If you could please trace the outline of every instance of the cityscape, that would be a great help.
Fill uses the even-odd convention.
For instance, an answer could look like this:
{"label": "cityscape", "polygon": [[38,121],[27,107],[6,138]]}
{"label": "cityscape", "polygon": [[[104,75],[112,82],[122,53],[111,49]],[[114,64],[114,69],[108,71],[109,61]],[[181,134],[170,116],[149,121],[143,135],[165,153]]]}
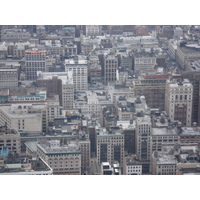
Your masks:
{"label": "cityscape", "polygon": [[200,175],[200,25],[0,25],[0,175]]}

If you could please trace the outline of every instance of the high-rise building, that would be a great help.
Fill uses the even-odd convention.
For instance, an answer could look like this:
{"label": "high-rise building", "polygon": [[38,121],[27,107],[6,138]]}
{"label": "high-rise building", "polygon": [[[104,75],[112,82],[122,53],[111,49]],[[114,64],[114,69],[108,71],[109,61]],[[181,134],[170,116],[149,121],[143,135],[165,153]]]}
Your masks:
{"label": "high-rise building", "polygon": [[193,62],[188,62],[187,65],[187,71],[182,72],[181,76],[184,78],[188,79],[193,86],[193,90],[192,107],[192,123],[195,122],[196,122],[199,127],[200,125],[200,95],[199,97],[200,91],[200,70],[199,65],[200,67],[200,61],[198,60],[197,60]]}
{"label": "high-rise building", "polygon": [[79,135],[79,141],[81,152],[81,174],[88,174],[90,166],[90,145],[89,134],[85,134],[85,132],[80,132]]}
{"label": "high-rise building", "polygon": [[26,79],[29,80],[36,80],[37,78],[37,71],[40,71],[45,72],[46,70],[46,51],[40,51],[36,49],[34,50],[26,50],[25,52],[25,56],[26,74]]}
{"label": "high-rise building", "polygon": [[167,81],[166,87],[165,98],[165,110],[169,116],[169,119],[172,121],[170,122],[179,121],[184,125],[189,126],[191,126],[192,121],[192,107],[193,91],[193,87],[191,83],[190,83],[188,79],[185,79],[178,82],[176,81]]}
{"label": "high-rise building", "polygon": [[144,115],[144,116],[136,118],[136,135],[137,153],[139,161],[142,165],[142,172],[145,173],[149,173],[150,171],[150,161],[152,152],[151,151],[151,139],[152,127],[151,120],[150,116],[146,115]]}
{"label": "high-rise building", "polygon": [[97,159],[99,164],[102,162],[108,162],[112,164],[110,165],[114,164],[115,161],[118,161],[120,165],[120,167],[123,167],[124,153],[124,135],[119,132],[115,132],[114,134],[109,134],[104,127],[103,129],[99,129],[99,131],[97,137]]}
{"label": "high-rise building", "polygon": [[80,91],[84,91],[88,89],[88,69],[87,60],[79,59],[77,55],[74,59],[71,59],[65,60],[65,70],[66,72],[71,71],[73,75],[74,90],[75,92]]}
{"label": "high-rise building", "polygon": [[103,74],[104,84],[106,84],[110,82],[115,82],[117,78],[116,73],[117,75],[118,64],[118,60],[116,56],[112,55],[107,55],[103,57],[102,76]]}

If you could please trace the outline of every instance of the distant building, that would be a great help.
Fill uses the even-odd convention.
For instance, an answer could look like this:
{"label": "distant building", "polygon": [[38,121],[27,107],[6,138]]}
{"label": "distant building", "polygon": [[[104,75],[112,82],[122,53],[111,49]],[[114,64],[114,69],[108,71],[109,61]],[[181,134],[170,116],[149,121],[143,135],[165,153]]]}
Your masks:
{"label": "distant building", "polygon": [[15,42],[24,41],[28,41],[30,39],[31,35],[29,32],[25,31],[25,29],[18,29],[12,28],[14,29],[3,29],[1,32],[1,41]]}
{"label": "distant building", "polygon": [[61,106],[62,104],[63,109],[71,109],[73,108],[74,100],[74,89],[73,76],[71,71],[67,72],[44,72],[38,71],[37,74],[37,79],[36,83],[38,87],[46,87],[47,89],[47,93],[49,97],[54,94],[59,95],[59,100]]}
{"label": "distant building", "polygon": [[167,81],[166,87],[165,98],[165,110],[169,116],[169,117],[172,122],[176,121],[180,121],[183,125],[190,126],[191,126],[192,121],[192,105],[193,91],[193,87],[191,83],[190,83],[188,79],[185,79],[179,82]]}
{"label": "distant building", "polygon": [[96,36],[100,35],[101,30],[101,26],[97,25],[86,25],[86,37],[91,36]]}
{"label": "distant building", "polygon": [[200,59],[200,53],[199,48],[200,50],[200,45],[195,43],[193,44],[184,44],[182,43],[184,42],[180,43],[181,44],[177,46],[177,56],[176,58],[177,62],[181,69],[185,69],[186,67],[186,62],[194,62],[196,60]]}
{"label": "distant building", "polygon": [[174,155],[163,154],[159,152],[155,151],[152,155],[153,159],[152,164],[152,174],[155,175],[176,175],[177,161]]}
{"label": "distant building", "polygon": [[65,70],[66,72],[71,71],[72,73],[74,86],[74,90],[75,92],[80,91],[84,91],[88,89],[88,69],[87,60],[82,60],[77,57],[79,56],[77,56],[73,59],[71,59],[65,60]]}
{"label": "distant building", "polygon": [[169,75],[167,74],[154,74],[150,75],[145,75],[141,76],[136,80],[133,81],[133,87],[134,95],[136,96],[140,96],[144,95],[146,98],[147,105],[151,108],[158,108],[162,111],[164,110],[165,104],[165,90],[166,82],[169,78]]}
{"label": "distant building", "polygon": [[170,39],[168,43],[168,53],[171,59],[176,60],[177,54],[177,48],[178,44],[177,40],[171,39]]}
{"label": "distant building", "polygon": [[118,61],[117,57],[116,57],[113,55],[106,55],[108,56],[104,56],[103,59],[102,73],[104,81],[104,84],[106,84],[110,82],[115,82],[117,78],[116,75],[118,67]]}
{"label": "distant building", "polygon": [[1,150],[3,146],[7,146],[10,151],[14,151],[16,153],[20,154],[21,151],[20,136],[19,132],[13,129],[11,129],[7,128],[7,127],[6,123],[5,126],[1,126],[0,129],[0,148]]}
{"label": "distant building", "polygon": [[156,59],[155,54],[151,53],[143,52],[139,53],[136,53],[134,56],[134,71],[135,75],[143,74],[143,73],[147,74],[149,72],[153,72],[154,70],[154,68],[156,64]]}
{"label": "distant building", "polygon": [[16,129],[16,130],[34,134],[40,134],[43,132],[48,132],[48,128],[49,122],[60,115],[60,107],[58,102],[56,101],[49,101],[45,102],[36,104],[25,103],[6,105],[0,107],[0,126],[4,126],[6,122],[8,128],[12,129]]}
{"label": "distant building", "polygon": [[18,80],[19,78],[18,69],[4,68],[6,69],[0,69],[0,88],[11,88],[18,87]]}
{"label": "distant building", "polygon": [[192,123],[195,122],[196,122],[199,127],[200,125],[200,98],[199,93],[200,89],[199,85],[200,87],[200,61],[198,60],[197,60],[193,62],[188,62],[187,65],[187,71],[182,72],[181,76],[186,79],[188,79],[193,86],[193,90],[192,107]]}
{"label": "distant building", "polygon": [[136,118],[136,135],[137,153],[139,161],[142,165],[142,172],[145,173],[149,173],[150,171],[150,161],[152,152],[151,151],[151,137],[152,129],[151,120],[150,116],[146,115],[144,115],[144,116]]}
{"label": "distant building", "polygon": [[78,144],[71,142],[68,144],[61,146],[59,140],[53,140],[46,142],[37,144],[37,153],[53,170],[53,174],[56,175],[81,175],[81,154],[80,147]]}
{"label": "distant building", "polygon": [[135,27],[136,31],[136,36],[147,36],[148,35],[147,28],[146,26],[137,26]]}
{"label": "distant building", "polygon": [[32,50],[26,50],[25,52],[25,56],[26,74],[26,79],[29,80],[36,80],[37,78],[37,71],[40,71],[45,72],[46,70],[46,51]]}
{"label": "distant building", "polygon": [[42,158],[32,159],[25,157],[18,162],[16,163],[4,163],[4,164],[0,166],[0,175],[51,175],[53,174],[53,170],[52,169]]}
{"label": "distant building", "polygon": [[121,168],[122,166],[123,168],[124,150],[124,135],[120,133],[110,134],[109,134],[104,128],[99,130],[99,134],[97,136],[97,155],[98,163],[104,162],[108,162],[112,165],[115,161],[119,162]]}

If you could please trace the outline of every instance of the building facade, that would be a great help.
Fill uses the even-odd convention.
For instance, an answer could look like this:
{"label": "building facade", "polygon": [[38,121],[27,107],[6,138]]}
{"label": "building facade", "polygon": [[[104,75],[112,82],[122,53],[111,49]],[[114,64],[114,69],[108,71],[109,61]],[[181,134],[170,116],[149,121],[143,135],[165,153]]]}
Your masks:
{"label": "building facade", "polygon": [[190,83],[188,79],[185,79],[179,82],[167,81],[166,87],[165,98],[165,110],[169,116],[169,117],[172,122],[176,121],[180,121],[183,125],[190,126],[191,126],[192,120],[192,107],[193,91],[193,87],[191,83]]}
{"label": "building facade", "polygon": [[19,79],[18,70],[16,69],[0,69],[0,88],[11,88],[18,87],[18,77]]}
{"label": "building facade", "polygon": [[36,80],[37,78],[37,71],[40,71],[45,72],[46,70],[46,51],[40,51],[36,49],[37,50],[26,50],[25,52],[25,56],[26,74],[26,79],[29,80]]}

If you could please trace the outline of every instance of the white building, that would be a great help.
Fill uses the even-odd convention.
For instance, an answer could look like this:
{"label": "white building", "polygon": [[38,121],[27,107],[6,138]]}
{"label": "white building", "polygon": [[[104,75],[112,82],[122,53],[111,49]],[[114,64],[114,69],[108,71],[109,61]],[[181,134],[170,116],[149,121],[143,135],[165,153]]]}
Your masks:
{"label": "white building", "polygon": [[87,60],[79,60],[77,56],[75,59],[71,59],[65,60],[65,71],[67,72],[71,71],[72,73],[74,86],[74,90],[77,91],[84,91],[88,89],[88,69]]}
{"label": "white building", "polygon": [[38,113],[29,113],[28,110],[32,105],[30,104],[13,104],[11,105],[1,106],[0,109],[0,125],[3,126],[6,124],[9,129],[21,130],[32,133],[41,133],[42,131],[42,115]]}
{"label": "white building", "polygon": [[175,121],[179,121],[183,124],[187,126],[191,126],[192,121],[191,123],[192,109],[193,89],[193,85],[189,82],[188,78],[178,82],[174,81],[167,81],[166,87],[165,98],[165,110],[169,116],[169,117],[172,122]]}
{"label": "white building", "polygon": [[125,171],[126,175],[142,175],[142,165],[140,164],[127,164],[126,167],[126,173]]}
{"label": "white building", "polygon": [[19,131],[23,131],[29,133],[38,133],[47,132],[48,130],[48,125],[51,120],[52,122],[54,118],[59,116],[60,114],[60,109],[59,102],[57,101],[49,101],[45,102],[36,104],[28,104],[26,103],[6,105],[0,107],[0,126],[4,126],[6,122],[8,128],[10,129],[14,129]]}

